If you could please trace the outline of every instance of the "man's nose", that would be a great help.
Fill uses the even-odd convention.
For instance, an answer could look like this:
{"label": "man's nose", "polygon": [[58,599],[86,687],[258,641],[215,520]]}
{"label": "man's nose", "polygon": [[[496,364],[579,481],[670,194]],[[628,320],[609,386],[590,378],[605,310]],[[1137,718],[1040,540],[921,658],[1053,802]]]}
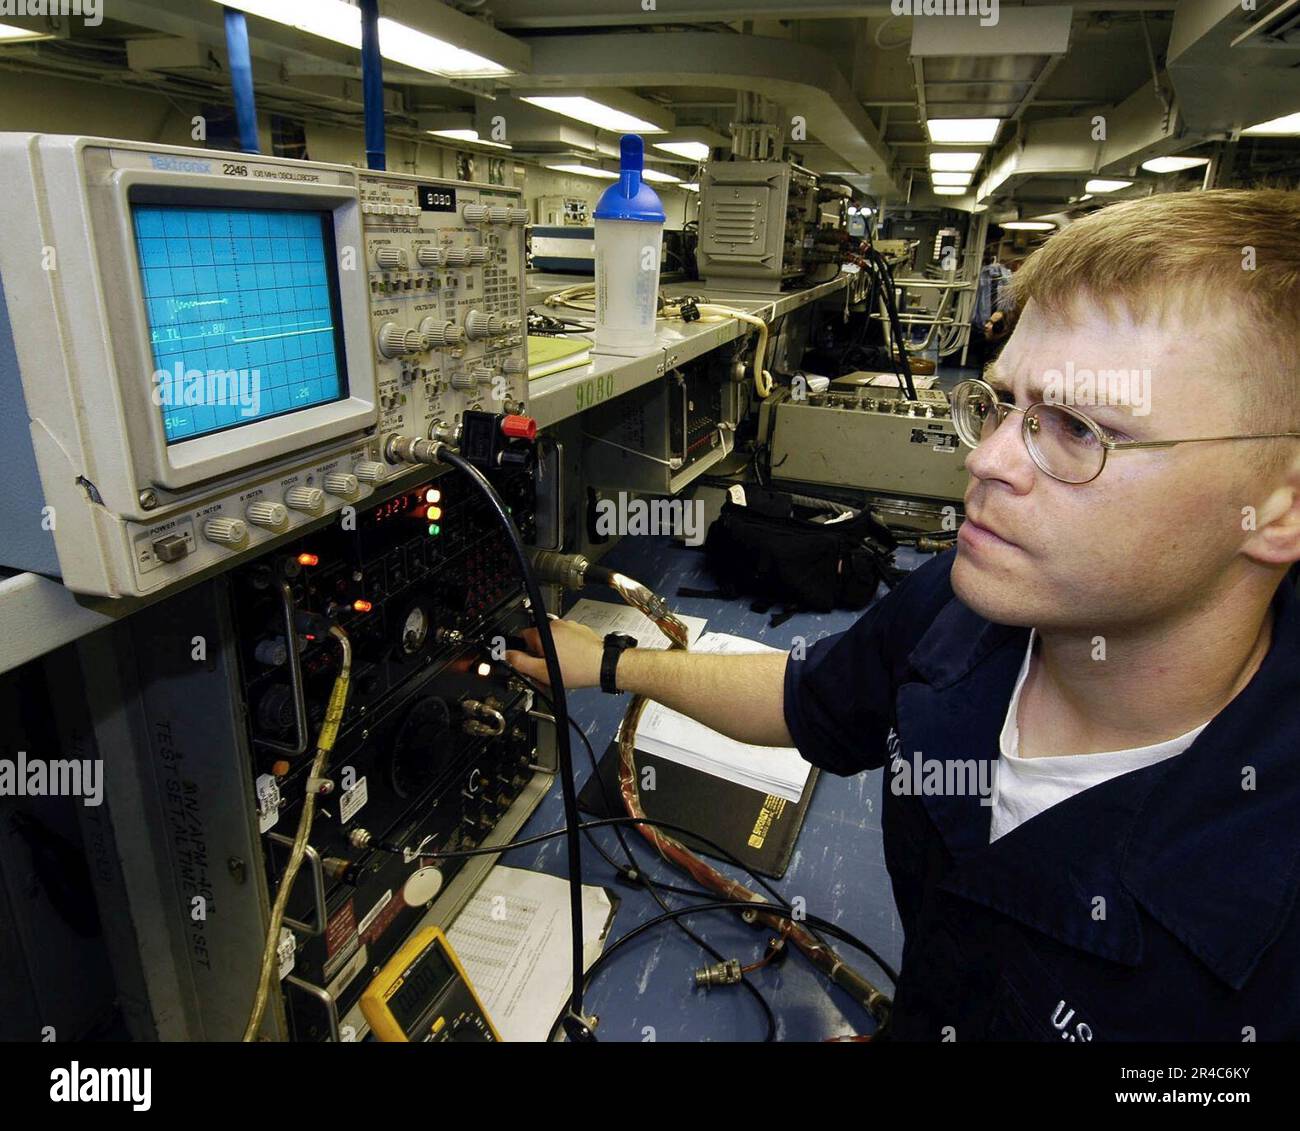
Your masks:
{"label": "man's nose", "polygon": [[975,449],[968,451],[965,466],[974,477],[981,480],[994,479],[1004,480],[1020,491],[1027,490],[1037,470],[1022,437],[1022,413],[1011,412],[993,432],[985,437]]}

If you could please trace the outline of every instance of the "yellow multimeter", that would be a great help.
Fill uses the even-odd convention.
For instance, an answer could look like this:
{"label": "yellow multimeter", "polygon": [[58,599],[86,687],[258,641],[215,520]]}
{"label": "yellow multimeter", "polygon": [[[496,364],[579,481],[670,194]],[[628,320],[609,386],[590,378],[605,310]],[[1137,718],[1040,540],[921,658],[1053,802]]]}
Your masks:
{"label": "yellow multimeter", "polygon": [[430,927],[415,933],[389,960],[361,996],[361,1009],[376,1039],[387,1042],[499,1042],[501,1038],[488,1017],[454,951],[440,928]]}

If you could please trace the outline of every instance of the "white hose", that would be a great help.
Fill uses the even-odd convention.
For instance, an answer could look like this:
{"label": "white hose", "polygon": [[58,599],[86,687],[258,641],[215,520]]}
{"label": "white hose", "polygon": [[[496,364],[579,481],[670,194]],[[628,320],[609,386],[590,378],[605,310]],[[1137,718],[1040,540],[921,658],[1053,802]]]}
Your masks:
{"label": "white hose", "polygon": [[754,327],[758,332],[758,337],[753,364],[755,390],[760,399],[765,399],[771,394],[773,385],[771,374],[763,367],[769,334],[767,323],[761,318],[751,313],[726,306],[713,304],[699,304],[698,309],[702,316],[712,316],[722,318],[733,317]]}

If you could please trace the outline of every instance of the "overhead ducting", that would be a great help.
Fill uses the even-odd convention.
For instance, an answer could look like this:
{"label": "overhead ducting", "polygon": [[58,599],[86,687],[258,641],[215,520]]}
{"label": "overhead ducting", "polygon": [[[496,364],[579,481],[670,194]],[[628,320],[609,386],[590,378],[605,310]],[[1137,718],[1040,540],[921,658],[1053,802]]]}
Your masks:
{"label": "overhead ducting", "polygon": [[1259,10],[1245,11],[1240,0],[1182,0],[1175,11],[1166,64],[1187,130],[1195,134],[1220,136],[1300,109],[1300,2],[1289,0],[1253,5]]}
{"label": "overhead ducting", "polygon": [[[815,47],[785,39],[706,32],[667,32],[659,34],[619,36],[613,51],[610,37],[597,35],[531,37],[533,70],[526,80],[530,87],[686,86],[751,91],[783,106],[789,116],[803,118],[808,136],[835,152],[846,168],[871,178],[871,192],[896,194],[899,182],[889,152],[831,57]],[[786,128],[790,144],[798,149],[800,128]]]}

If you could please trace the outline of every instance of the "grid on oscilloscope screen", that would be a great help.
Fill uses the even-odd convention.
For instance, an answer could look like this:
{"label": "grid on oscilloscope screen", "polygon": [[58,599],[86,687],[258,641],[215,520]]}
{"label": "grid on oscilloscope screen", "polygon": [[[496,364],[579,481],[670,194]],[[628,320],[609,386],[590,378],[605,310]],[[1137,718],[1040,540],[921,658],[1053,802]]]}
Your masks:
{"label": "grid on oscilloscope screen", "polygon": [[161,410],[167,444],[341,399],[347,393],[330,213],[227,207],[133,204],[135,234],[155,368],[152,393]]}

